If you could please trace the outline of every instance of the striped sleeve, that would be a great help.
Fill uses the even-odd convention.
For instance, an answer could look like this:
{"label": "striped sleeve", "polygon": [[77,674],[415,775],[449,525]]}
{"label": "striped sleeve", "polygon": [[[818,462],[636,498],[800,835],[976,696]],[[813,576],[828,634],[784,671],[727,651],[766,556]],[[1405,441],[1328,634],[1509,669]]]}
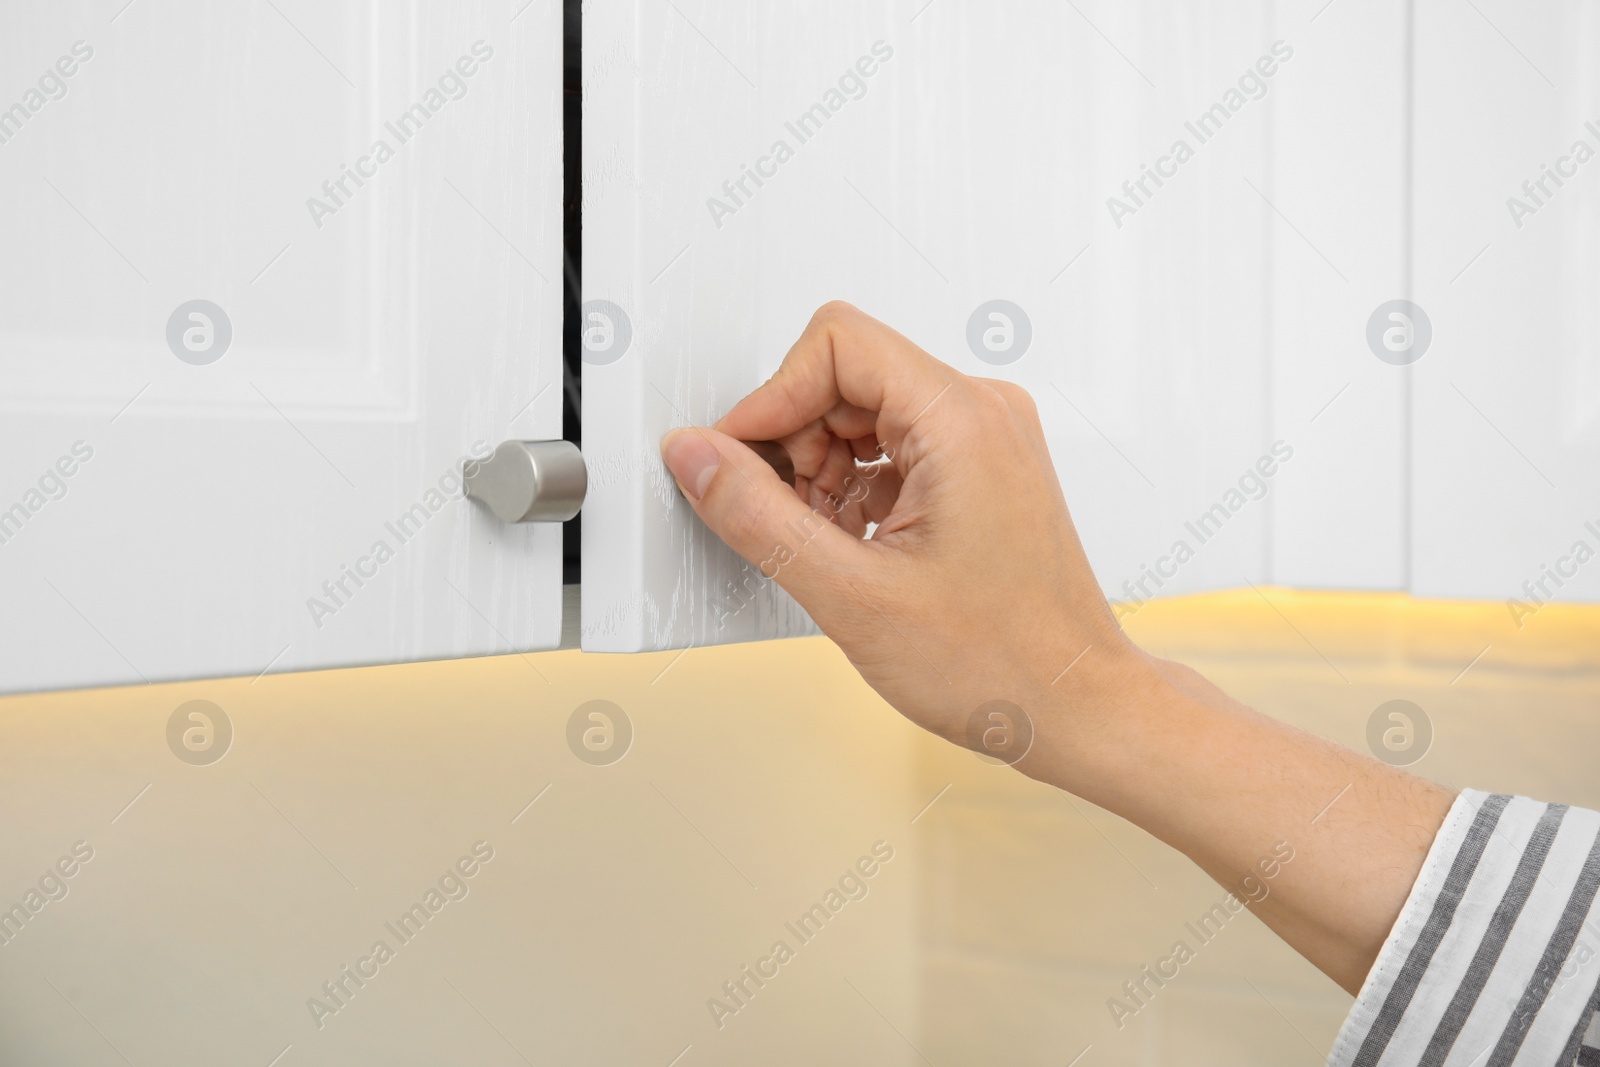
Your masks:
{"label": "striped sleeve", "polygon": [[1341,1031],[1328,1062],[1335,1067],[1560,1067],[1600,1065],[1600,1032],[1595,1026],[1600,970],[1600,914],[1596,898],[1600,880],[1600,812],[1469,790],[1457,797],[1430,850],[1418,878]]}

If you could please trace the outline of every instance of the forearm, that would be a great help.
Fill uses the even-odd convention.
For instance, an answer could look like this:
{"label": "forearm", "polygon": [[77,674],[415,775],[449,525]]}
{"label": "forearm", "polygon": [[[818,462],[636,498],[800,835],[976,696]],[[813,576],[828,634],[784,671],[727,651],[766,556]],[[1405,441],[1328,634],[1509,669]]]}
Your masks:
{"label": "forearm", "polygon": [[[1016,738],[984,709],[999,700],[1024,708],[1035,729],[1016,767],[1126,817],[1185,853],[1234,892],[1283,846],[1295,855],[1272,873],[1270,891],[1253,906],[1272,928],[1348,989],[1358,986],[1397,916],[1452,798],[1444,790],[1248,711],[1190,672],[1139,653],[1116,624],[1076,533],[1033,399],[1013,383],[963,376],[882,324],[844,304],[820,308],[772,378],[736,405],[715,427],[675,433],[663,443],[666,462],[698,514],[749,562],[760,563],[797,528],[817,530],[776,576],[886,699],[915,722],[953,741],[990,751],[990,737]],[[740,440],[777,440],[793,459],[796,483],[788,485]],[[811,509],[821,498],[842,502],[824,522]]]}
{"label": "forearm", "polygon": [[[1185,853],[1319,968],[1353,993],[1367,980],[1332,1056],[1335,1064],[1443,1062],[1459,1033],[1498,1033],[1494,1062],[1571,1063],[1594,1011],[1594,975],[1580,966],[1594,951],[1575,937],[1600,922],[1600,814],[1498,795],[1450,792],[1243,708],[1192,671],[1140,653],[1117,625],[1076,534],[1033,400],[1013,383],[965,377],[877,321],[837,303],[820,309],[775,374],[713,427],[675,433],[663,443],[666,462],[698,515],[748,561],[758,565],[802,528],[808,537],[775,576],[886,700],[918,725],[1120,814]],[[778,440],[794,461],[793,486],[741,441]]]}
{"label": "forearm", "polygon": [[[1350,992],[1357,991],[1400,910],[1454,795],[1440,787],[1248,709],[1187,668],[1134,652],[1090,706],[1051,716],[1038,727],[1040,751],[1021,769],[1126,818],[1187,855],[1251,909],[1289,944]],[[1286,845],[1293,859],[1280,863]]]}

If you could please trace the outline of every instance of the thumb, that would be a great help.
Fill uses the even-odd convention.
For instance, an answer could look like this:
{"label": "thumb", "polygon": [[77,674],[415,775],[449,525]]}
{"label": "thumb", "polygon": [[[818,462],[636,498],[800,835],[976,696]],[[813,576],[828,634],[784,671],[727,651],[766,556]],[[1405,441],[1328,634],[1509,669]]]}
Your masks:
{"label": "thumb", "polygon": [[694,427],[672,431],[662,440],[662,457],[692,507],[708,527],[767,578],[776,580],[821,624],[830,595],[849,574],[862,547],[859,541],[833,523],[827,510],[809,508],[766,462],[741,441],[710,428]]}

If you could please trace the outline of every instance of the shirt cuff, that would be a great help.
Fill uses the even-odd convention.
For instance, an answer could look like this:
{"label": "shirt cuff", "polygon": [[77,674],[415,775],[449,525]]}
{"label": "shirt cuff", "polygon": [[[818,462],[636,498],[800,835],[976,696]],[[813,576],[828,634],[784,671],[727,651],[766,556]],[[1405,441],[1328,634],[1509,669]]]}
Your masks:
{"label": "shirt cuff", "polygon": [[1596,991],[1600,981],[1600,917],[1595,894],[1600,885],[1600,813],[1466,789],[1457,797],[1429,851],[1421,871],[1342,1028],[1328,1062],[1335,1067],[1395,1067],[1414,1064],[1459,1067],[1566,1067],[1577,1062],[1596,1011]]}

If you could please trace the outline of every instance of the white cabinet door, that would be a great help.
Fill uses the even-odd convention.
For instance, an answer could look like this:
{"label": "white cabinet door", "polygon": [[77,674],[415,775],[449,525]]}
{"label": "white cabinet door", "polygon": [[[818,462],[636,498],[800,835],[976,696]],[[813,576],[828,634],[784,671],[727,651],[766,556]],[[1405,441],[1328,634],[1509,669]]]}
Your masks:
{"label": "white cabinet door", "polygon": [[1512,609],[1524,623],[1543,601],[1600,599],[1600,346],[1596,336],[1600,265],[1596,236],[1600,217],[1600,15],[1591,4],[1478,0],[1473,4],[1423,0],[1416,7],[1415,298],[1431,320],[1432,346],[1411,369],[1415,389],[1413,587],[1417,593],[1515,600]]}
{"label": "white cabinet door", "polygon": [[810,621],[783,593],[711,537],[680,498],[658,459],[657,441],[670,426],[712,420],[772,372],[817,305],[840,297],[889,322],[962,372],[1014,379],[1034,392],[1087,551],[1109,593],[1133,609],[1150,596],[1266,580],[1269,482],[1286,471],[1269,419],[1267,275],[1273,227],[1266,151],[1272,95],[1301,61],[1294,41],[1277,42],[1267,5],[1061,2],[745,4],[726,0],[591,3],[585,10],[584,285],[591,345],[584,370],[585,436],[592,483],[583,524],[583,647],[619,652],[805,633]]}
{"label": "white cabinet door", "polygon": [[1376,358],[1366,342],[1366,324],[1374,308],[1404,295],[1406,241],[1408,8],[1391,0],[1346,0],[1335,5],[1316,4],[1293,12],[1281,5],[1278,33],[1295,46],[1295,59],[1275,91],[1270,185],[1275,239],[1271,247],[1272,396],[1275,434],[1295,450],[1271,496],[1271,581],[1302,588],[1400,590],[1407,583],[1407,371]]}
{"label": "white cabinet door", "polygon": [[461,463],[508,437],[560,437],[560,6],[545,0],[521,9],[466,1],[320,4],[304,0],[197,6],[158,3],[9,5],[0,15],[0,249],[0,691],[21,691],[435,658],[554,646],[559,640],[560,528],[503,525],[460,496]]}

